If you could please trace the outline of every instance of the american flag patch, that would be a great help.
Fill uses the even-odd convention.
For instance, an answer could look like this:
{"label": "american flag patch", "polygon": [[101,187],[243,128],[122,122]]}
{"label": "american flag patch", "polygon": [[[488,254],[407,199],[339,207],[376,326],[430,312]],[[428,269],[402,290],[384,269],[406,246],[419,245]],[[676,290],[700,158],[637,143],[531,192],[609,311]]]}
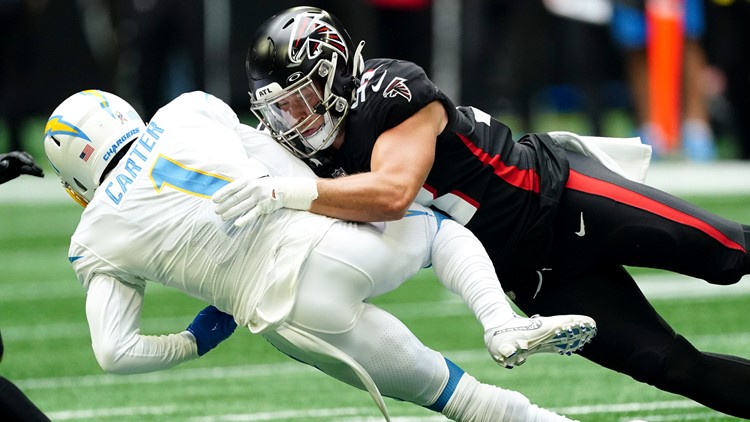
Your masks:
{"label": "american flag patch", "polygon": [[85,162],[87,162],[94,151],[94,149],[91,145],[87,144],[79,156],[80,160],[81,159]]}

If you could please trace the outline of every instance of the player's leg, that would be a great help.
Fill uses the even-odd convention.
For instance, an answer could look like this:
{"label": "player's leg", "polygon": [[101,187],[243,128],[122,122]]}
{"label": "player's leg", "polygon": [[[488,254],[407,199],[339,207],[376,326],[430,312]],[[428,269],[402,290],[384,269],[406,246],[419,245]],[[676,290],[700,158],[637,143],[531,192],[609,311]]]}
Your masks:
{"label": "player's leg", "polygon": [[2,420],[6,420],[35,422],[50,421],[15,384],[0,375],[0,415],[7,419]]}
{"label": "player's leg", "polygon": [[[522,364],[532,354],[542,352],[568,354],[580,348],[596,334],[595,322],[591,318],[581,315],[551,315],[529,319],[515,315],[505,297],[491,262],[480,242],[464,227],[447,219],[435,235],[437,224],[429,212],[413,212],[403,219],[380,226],[340,222],[334,225],[313,251],[307,268],[314,268],[318,277],[328,272],[328,279],[344,280],[344,285],[335,288],[327,295],[307,294],[308,301],[317,296],[323,301],[338,300],[348,295],[353,306],[365,299],[377,296],[394,289],[432,259],[435,271],[442,283],[465,300],[485,330],[485,343],[493,359],[501,365],[511,367]],[[325,316],[333,324],[345,326],[351,322],[337,314],[334,302]],[[350,281],[359,277],[363,281],[359,285]]]}
{"label": "player's leg", "polygon": [[[323,239],[311,253],[302,271],[295,302],[295,306],[285,326],[276,332],[263,335],[277,348],[296,359],[314,366],[333,377],[358,388],[365,387],[364,381],[352,368],[350,360],[367,373],[382,395],[412,402],[443,413],[457,420],[510,420],[512,414],[516,420],[567,420],[530,404],[524,396],[492,386],[481,384],[447,361],[438,353],[426,347],[396,318],[384,311],[363,301],[374,293],[378,277],[369,273],[378,273],[380,263],[364,262],[381,259],[373,254],[379,251],[379,236],[368,229],[353,238],[346,224],[334,228],[350,235],[340,239],[336,233]],[[357,253],[358,248],[343,247],[354,242],[369,254]]]}
{"label": "player's leg", "polygon": [[[531,404],[528,399],[520,393],[481,383],[437,352],[426,347],[396,318],[373,305],[361,303],[361,309],[354,311],[358,316],[357,321],[349,331],[334,333],[322,326],[324,332],[307,329],[307,335],[313,336],[345,353],[365,369],[384,396],[411,402],[443,414],[452,420],[481,422],[514,421],[570,421],[568,419]],[[349,366],[328,356],[297,345],[280,333],[263,334],[273,345],[286,354],[352,386],[363,389],[363,385]],[[293,317],[291,323],[306,326],[318,325],[318,320],[306,321]]]}
{"label": "player's leg", "polygon": [[747,252],[750,227],[728,220],[650,186],[628,180],[613,173],[597,162],[576,153],[568,152],[571,167],[570,176],[562,199],[556,227],[556,240],[563,250],[573,250],[589,259],[625,265],[665,269],[703,279],[714,284],[733,284],[750,271],[750,257]]}
{"label": "player's leg", "polygon": [[444,220],[433,242],[432,254],[434,271],[444,286],[461,296],[468,304],[484,329],[484,340],[490,354],[498,364],[510,368],[523,364],[530,355],[541,352],[565,354],[569,355],[591,340],[596,333],[596,325],[594,320],[585,315],[558,315],[522,317],[515,314],[507,301],[494,267],[480,241],[466,228],[451,220]]}
{"label": "player's leg", "polygon": [[[341,221],[333,224],[326,234],[310,253],[301,271],[297,295],[305,301],[296,306],[294,310],[300,323],[304,321],[316,321],[315,327],[340,332],[349,330],[357,316],[353,311],[362,301],[388,292],[396,288],[421,268],[424,257],[429,254],[427,239],[414,243],[412,248],[403,247],[386,233],[385,225],[360,224]],[[319,311],[327,308],[326,312]]]}
{"label": "player's leg", "polygon": [[599,330],[596,338],[578,354],[603,366],[628,375],[637,380],[667,391],[685,396],[713,409],[735,416],[750,418],[750,404],[746,399],[746,389],[750,382],[750,361],[738,357],[704,353],[697,350],[686,339],[679,335],[660,317],[641,292],[633,279],[622,267],[606,264],[591,268],[585,273],[577,272],[572,263],[568,271],[558,267],[546,272],[543,286],[535,298],[524,297],[517,302],[524,311],[551,313],[571,312],[584,313],[596,319]]}
{"label": "player's leg", "polygon": [[543,272],[543,282],[535,298],[527,292],[518,296],[516,302],[525,313],[582,313],[595,318],[599,329],[596,339],[582,351],[582,355],[603,366],[629,375],[636,379],[664,390],[683,395],[717,410],[737,416],[750,417],[750,407],[741,392],[744,385],[750,385],[750,362],[741,358],[702,353],[680,336],[658,315],[620,264],[663,268],[706,279],[714,283],[735,283],[747,270],[748,257],[744,251],[746,227],[719,217],[650,187],[623,179],[598,164],[575,153],[569,153],[571,176],[557,216],[554,242]]}

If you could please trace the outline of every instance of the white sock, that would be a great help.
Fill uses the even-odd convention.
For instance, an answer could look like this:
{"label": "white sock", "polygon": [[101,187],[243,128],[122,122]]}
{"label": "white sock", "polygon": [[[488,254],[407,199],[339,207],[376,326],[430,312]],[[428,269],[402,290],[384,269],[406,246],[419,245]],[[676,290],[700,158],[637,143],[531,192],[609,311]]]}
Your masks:
{"label": "white sock", "polygon": [[465,422],[571,422],[572,420],[532,404],[525,396],[517,392],[478,382],[475,378],[468,374],[464,373],[457,385],[453,394],[443,409],[441,413],[451,420]]}
{"label": "white sock", "polygon": [[452,220],[444,220],[433,242],[432,257],[433,268],[440,282],[451,291],[459,295],[467,304],[479,321],[485,331],[502,325],[512,318],[516,316],[507,299],[495,272],[493,265],[483,246],[469,230]]}

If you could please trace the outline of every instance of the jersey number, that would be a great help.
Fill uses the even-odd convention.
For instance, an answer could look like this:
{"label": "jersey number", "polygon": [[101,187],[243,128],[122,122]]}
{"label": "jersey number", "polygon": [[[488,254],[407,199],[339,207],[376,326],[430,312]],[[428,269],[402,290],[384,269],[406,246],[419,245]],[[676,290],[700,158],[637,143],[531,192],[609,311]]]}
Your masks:
{"label": "jersey number", "polygon": [[161,191],[166,184],[176,189],[183,192],[201,197],[210,197],[218,190],[230,182],[231,179],[218,175],[209,173],[196,169],[188,167],[174,160],[160,154],[150,172],[150,176],[157,192]]}

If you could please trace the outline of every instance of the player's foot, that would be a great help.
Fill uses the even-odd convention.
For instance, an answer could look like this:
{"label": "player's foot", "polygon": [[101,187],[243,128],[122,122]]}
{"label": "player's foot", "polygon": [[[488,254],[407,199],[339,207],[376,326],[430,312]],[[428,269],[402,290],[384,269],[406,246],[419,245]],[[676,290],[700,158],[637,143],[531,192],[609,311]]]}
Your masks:
{"label": "player's foot", "polygon": [[595,321],[591,318],[581,315],[564,315],[545,317],[535,315],[530,318],[526,318],[518,316],[501,326],[487,330],[485,334],[485,343],[491,356],[499,365],[509,368],[523,364],[530,355],[537,353],[557,353],[563,355],[570,355],[574,352],[579,350],[596,335],[597,329]]}

